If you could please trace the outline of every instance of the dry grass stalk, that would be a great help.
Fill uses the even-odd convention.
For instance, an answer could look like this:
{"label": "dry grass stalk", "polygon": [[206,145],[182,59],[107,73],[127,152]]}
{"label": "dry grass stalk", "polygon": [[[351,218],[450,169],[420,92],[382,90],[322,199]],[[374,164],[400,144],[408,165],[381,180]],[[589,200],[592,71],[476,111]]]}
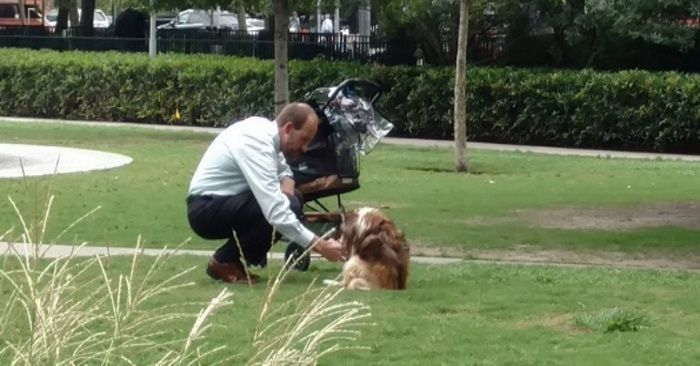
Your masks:
{"label": "dry grass stalk", "polygon": [[[230,304],[230,292],[225,288],[198,313],[186,311],[188,306],[201,306],[201,304],[174,304],[154,307],[149,301],[167,292],[180,291],[194,283],[180,281],[192,268],[164,280],[153,281],[170,255],[161,252],[143,274],[139,273],[144,255],[139,238],[135,248],[129,273],[111,277],[107,259],[99,256],[78,260],[77,252],[85,243],[67,255],[54,258],[44,258],[50,246],[43,243],[53,199],[51,195],[42,219],[28,224],[11,197],[10,201],[22,225],[21,241],[7,243],[13,255],[3,257],[5,264],[0,271],[0,285],[7,289],[9,296],[4,296],[0,322],[0,334],[5,342],[0,347],[0,358],[8,365],[89,365],[138,364],[137,358],[165,350],[157,365],[190,365],[199,363],[202,359],[222,350],[223,347],[202,350],[199,344],[210,326],[207,322],[216,310]],[[193,318],[194,322],[189,334],[163,342],[163,332],[157,329],[167,329],[170,322]],[[86,278],[87,271],[96,266],[102,275],[98,277]],[[72,223],[61,235],[90,215],[88,214]],[[11,234],[11,230],[2,235],[3,239]],[[24,251],[19,250],[17,244],[22,244]]]}
{"label": "dry grass stalk", "polygon": [[[361,347],[341,344],[351,344],[357,341],[361,327],[373,325],[364,321],[371,317],[369,306],[357,301],[339,301],[338,297],[345,289],[341,287],[316,286],[315,279],[304,292],[281,304],[273,306],[274,299],[282,283],[295,264],[290,257],[278,272],[273,281],[271,275],[263,301],[258,320],[258,328],[255,333],[253,342],[256,352],[247,364],[251,366],[316,365],[320,358],[340,350],[365,349]],[[311,245],[295,262],[312,250],[317,242]],[[326,238],[332,234],[332,230],[321,237]]]}
{"label": "dry grass stalk", "polygon": [[[174,304],[154,307],[147,302],[167,292],[180,291],[194,283],[178,283],[193,267],[163,281],[153,280],[164,264],[184,243],[169,255],[163,250],[142,275],[138,272],[144,255],[139,236],[128,274],[110,275],[108,261],[99,256],[78,260],[77,252],[87,243],[82,244],[65,256],[51,259],[45,257],[52,244],[44,245],[47,226],[54,197],[47,194],[47,202],[43,215],[39,215],[35,205],[35,218],[29,225],[11,197],[11,203],[22,225],[22,233],[8,244],[13,256],[3,256],[3,266],[0,270],[0,288],[5,293],[0,314],[0,360],[9,365],[92,365],[139,364],[139,357],[151,357],[156,352],[166,352],[154,363],[159,366],[190,365],[200,364],[207,358],[207,365],[228,362],[221,354],[226,345],[210,348],[202,344],[211,325],[208,321],[218,309],[230,304],[231,291],[224,289],[203,308],[201,304]],[[262,302],[256,331],[252,343],[256,350],[247,365],[316,365],[320,358],[336,351],[360,348],[341,344],[355,342],[360,332],[357,328],[370,324],[363,322],[371,316],[368,306],[356,301],[337,302],[343,288],[317,287],[314,280],[304,292],[270,310],[283,281],[291,271],[292,265],[286,263],[272,280],[271,274]],[[169,322],[194,318],[192,328],[184,337],[163,341],[163,337],[172,337],[156,329],[168,329]],[[98,207],[72,223],[57,236],[53,243],[79,223],[97,211]],[[197,315],[186,311],[186,305],[201,306]],[[101,276],[88,277],[88,270],[96,266]],[[13,233],[11,228],[0,237],[0,242]],[[24,252],[20,253],[16,246],[18,241],[23,244]],[[216,353],[218,362],[210,361]]]}

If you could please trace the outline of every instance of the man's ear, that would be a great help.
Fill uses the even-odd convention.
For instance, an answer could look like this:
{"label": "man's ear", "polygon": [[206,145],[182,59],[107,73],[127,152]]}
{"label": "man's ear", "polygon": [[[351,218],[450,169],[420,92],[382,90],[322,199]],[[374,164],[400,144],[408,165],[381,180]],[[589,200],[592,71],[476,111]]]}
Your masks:
{"label": "man's ear", "polygon": [[291,132],[294,128],[293,122],[289,121],[283,125],[283,129],[286,134],[290,134]]}

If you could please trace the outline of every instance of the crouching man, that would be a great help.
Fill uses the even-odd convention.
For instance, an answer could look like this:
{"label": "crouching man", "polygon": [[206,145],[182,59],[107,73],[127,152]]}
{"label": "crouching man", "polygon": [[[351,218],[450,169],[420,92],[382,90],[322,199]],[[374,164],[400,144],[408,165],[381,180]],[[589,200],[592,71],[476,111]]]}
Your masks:
{"label": "crouching man", "polygon": [[[305,248],[320,240],[313,250],[332,262],[344,260],[346,256],[345,250],[340,243],[333,239],[322,240],[306,227],[302,219],[303,198],[296,188],[287,161],[293,161],[306,151],[318,128],[319,118],[309,104],[295,103],[286,106],[273,121],[260,117],[250,117],[232,124],[216,136],[205,152],[192,177],[186,201],[188,222],[195,234],[206,240],[227,240],[224,244],[216,250],[209,261],[206,273],[214,279],[230,283],[248,283],[248,276],[243,265],[264,267],[272,243],[278,241],[282,235]],[[250,274],[250,280],[254,283],[260,279],[257,275]],[[274,227],[277,237],[272,237]]]}

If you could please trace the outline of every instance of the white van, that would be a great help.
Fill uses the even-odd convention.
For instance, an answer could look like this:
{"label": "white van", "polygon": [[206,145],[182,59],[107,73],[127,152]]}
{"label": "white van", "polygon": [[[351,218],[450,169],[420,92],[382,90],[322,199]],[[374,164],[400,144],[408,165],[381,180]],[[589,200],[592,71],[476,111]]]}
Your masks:
{"label": "white van", "polygon": [[[93,23],[93,28],[108,28],[111,24],[106,14],[100,9],[95,9]],[[58,9],[53,9],[45,15],[46,26],[51,27],[55,27],[56,25],[58,14]],[[78,10],[79,20],[82,13],[80,8]],[[71,26],[69,18],[68,23],[68,27]]]}

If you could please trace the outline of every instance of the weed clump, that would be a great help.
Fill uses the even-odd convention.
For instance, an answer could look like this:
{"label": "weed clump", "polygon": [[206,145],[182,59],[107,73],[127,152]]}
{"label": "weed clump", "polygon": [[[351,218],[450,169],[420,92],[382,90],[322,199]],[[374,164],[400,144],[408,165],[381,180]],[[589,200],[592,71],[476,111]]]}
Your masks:
{"label": "weed clump", "polygon": [[651,321],[647,315],[634,310],[628,310],[617,307],[603,309],[596,313],[586,313],[580,314],[574,317],[574,324],[579,327],[588,328],[592,330],[605,333],[622,332],[635,332],[651,326]]}

